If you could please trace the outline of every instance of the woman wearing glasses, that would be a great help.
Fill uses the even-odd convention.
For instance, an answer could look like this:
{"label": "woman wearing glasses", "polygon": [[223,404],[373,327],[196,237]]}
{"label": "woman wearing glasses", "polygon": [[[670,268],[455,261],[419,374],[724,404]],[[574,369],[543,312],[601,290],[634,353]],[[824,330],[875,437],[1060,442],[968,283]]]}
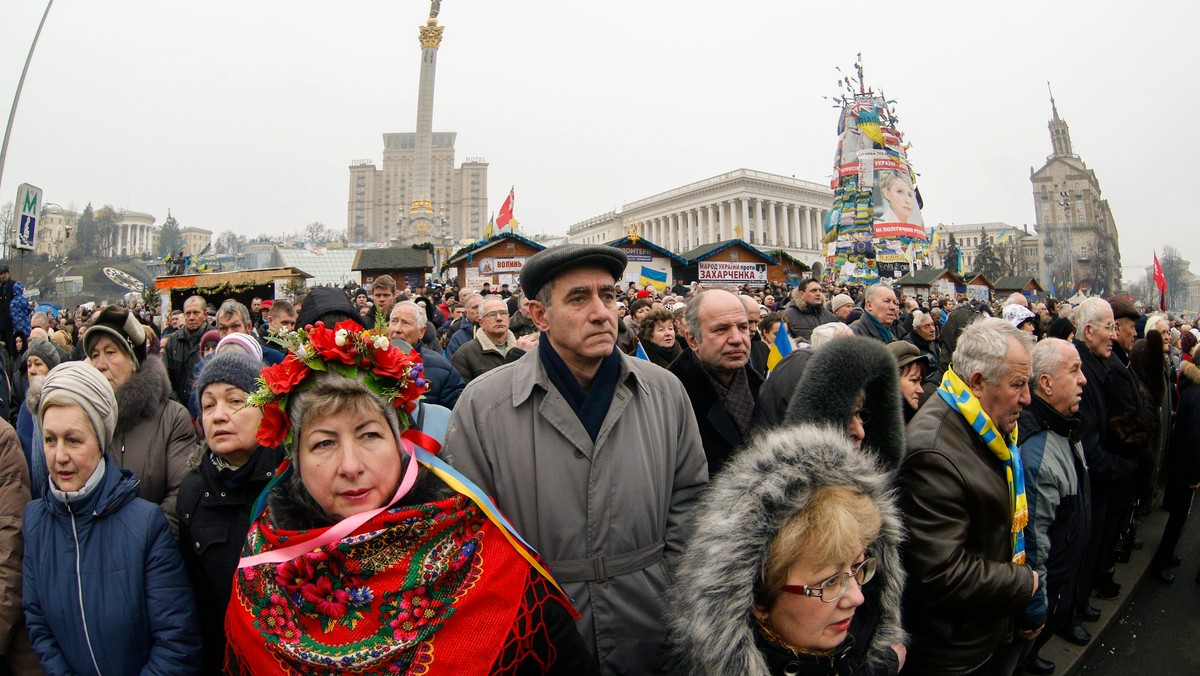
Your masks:
{"label": "woman wearing glasses", "polygon": [[871,456],[856,449],[843,426],[803,424],[764,434],[731,458],[695,509],[695,529],[675,571],[669,620],[682,673],[767,675],[780,674],[895,674],[903,664],[905,635],[900,623],[900,602],[904,581],[897,548],[902,536],[901,519],[889,490],[890,476]]}

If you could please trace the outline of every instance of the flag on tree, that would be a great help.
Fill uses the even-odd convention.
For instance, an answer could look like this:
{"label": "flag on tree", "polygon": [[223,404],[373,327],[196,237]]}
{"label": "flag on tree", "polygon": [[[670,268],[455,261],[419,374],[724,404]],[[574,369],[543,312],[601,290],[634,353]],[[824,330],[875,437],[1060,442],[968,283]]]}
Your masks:
{"label": "flag on tree", "polygon": [[1154,281],[1160,293],[1160,310],[1166,311],[1165,294],[1167,288],[1167,284],[1163,270],[1155,251],[1154,256],[1153,276]]}
{"label": "flag on tree", "polygon": [[512,187],[501,208],[498,216],[495,220],[495,224],[500,234],[506,231],[514,232],[517,221],[513,218],[514,212],[514,204],[515,198],[514,194],[515,186]]}

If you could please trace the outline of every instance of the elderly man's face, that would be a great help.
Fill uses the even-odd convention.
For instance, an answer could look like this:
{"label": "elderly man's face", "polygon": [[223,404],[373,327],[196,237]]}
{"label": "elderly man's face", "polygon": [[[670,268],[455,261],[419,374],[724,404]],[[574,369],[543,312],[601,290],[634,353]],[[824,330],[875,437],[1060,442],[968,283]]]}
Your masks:
{"label": "elderly man's face", "polygon": [[232,333],[249,333],[249,330],[239,312],[235,312],[231,314],[218,316],[217,322],[219,335],[223,338]]}
{"label": "elderly man's face", "polygon": [[700,298],[699,321],[700,335],[687,334],[688,343],[702,364],[718,374],[728,374],[742,368],[747,364],[750,354],[750,333],[746,307],[738,297],[726,292],[713,291]]}
{"label": "elderly man's face", "polygon": [[969,384],[976,397],[980,400],[982,408],[1002,434],[1007,435],[1015,429],[1020,412],[1030,402],[1029,381],[1032,375],[1030,350],[1015,338],[1009,338],[1007,354],[1005,358],[1005,370],[995,382],[984,380],[979,372],[970,375]]}
{"label": "elderly man's face", "polygon": [[758,328],[761,318],[760,304],[753,298],[746,296],[739,296],[740,299],[744,305],[746,310],[750,336],[752,337],[758,334]]}
{"label": "elderly man's face", "polygon": [[890,326],[896,321],[898,313],[898,302],[894,291],[888,288],[880,288],[871,292],[867,299],[864,309],[871,314],[881,323],[886,326]]}
{"label": "elderly man's face", "polygon": [[1113,319],[1112,309],[1106,304],[1101,309],[1095,322],[1087,324],[1082,327],[1083,340],[1091,352],[1101,359],[1105,359],[1112,354],[1113,335],[1116,331],[1117,326]]}
{"label": "elderly man's face", "polygon": [[603,268],[590,266],[565,271],[552,280],[551,303],[547,306],[536,300],[531,301],[529,307],[533,323],[541,331],[546,333],[555,350],[569,365],[597,363],[612,353],[617,337],[616,289],[612,274]]}
{"label": "elderly man's face", "polygon": [[203,303],[199,301],[193,301],[185,303],[183,316],[185,328],[190,332],[198,330],[203,324],[207,314]]}
{"label": "elderly man's face", "polygon": [[391,313],[388,326],[388,339],[394,339],[398,337],[415,347],[419,345],[424,333],[417,323],[415,309],[409,306],[396,306]]}
{"label": "elderly man's face", "polygon": [[1044,375],[1040,377],[1040,396],[1058,412],[1067,417],[1073,416],[1079,410],[1083,389],[1087,381],[1082,371],[1080,358],[1077,350],[1069,343],[1057,344],[1055,348],[1059,353],[1060,363],[1062,368],[1052,376]]}
{"label": "elderly man's face", "polygon": [[465,317],[473,324],[479,324],[479,309],[483,299],[483,296],[474,296],[465,304]]}
{"label": "elderly man's face", "polygon": [[1123,317],[1116,320],[1117,328],[1112,337],[1112,342],[1122,347],[1128,354],[1132,349],[1133,343],[1136,337],[1136,322],[1129,318]]}
{"label": "elderly man's face", "polygon": [[510,316],[505,302],[498,300],[488,300],[480,305],[480,325],[487,336],[494,342],[502,342],[508,332]]}

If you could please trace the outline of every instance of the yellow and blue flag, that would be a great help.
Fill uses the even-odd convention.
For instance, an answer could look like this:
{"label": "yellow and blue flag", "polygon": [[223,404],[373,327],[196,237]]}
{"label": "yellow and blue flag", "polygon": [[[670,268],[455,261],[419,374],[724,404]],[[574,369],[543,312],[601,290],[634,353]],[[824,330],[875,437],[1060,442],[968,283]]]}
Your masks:
{"label": "yellow and blue flag", "polygon": [[785,324],[781,324],[778,328],[776,334],[775,339],[771,345],[769,355],[767,361],[768,374],[787,356],[794,350]]}
{"label": "yellow and blue flag", "polygon": [[648,285],[652,286],[661,292],[665,291],[667,284],[667,272],[658,270],[646,266],[642,266],[640,275],[639,286],[644,287]]}
{"label": "yellow and blue flag", "polygon": [[637,343],[635,357],[644,360],[648,361],[650,360],[640,341]]}

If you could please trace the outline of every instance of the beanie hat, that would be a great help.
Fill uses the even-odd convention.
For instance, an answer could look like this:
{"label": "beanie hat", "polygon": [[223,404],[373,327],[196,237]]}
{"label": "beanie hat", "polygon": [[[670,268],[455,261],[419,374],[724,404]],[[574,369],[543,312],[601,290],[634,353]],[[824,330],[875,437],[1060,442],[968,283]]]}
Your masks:
{"label": "beanie hat", "polygon": [[831,309],[834,313],[842,307],[855,304],[848,294],[836,294],[831,301]]}
{"label": "beanie hat", "polygon": [[53,369],[61,363],[61,355],[55,345],[47,339],[39,338],[30,341],[27,353],[28,355],[37,357],[46,365],[47,369]]}
{"label": "beanie hat", "polygon": [[1180,342],[1181,349],[1184,354],[1190,355],[1197,344],[1197,338],[1192,331],[1181,333]]}
{"label": "beanie hat", "polygon": [[230,345],[234,346],[238,348],[261,363],[263,358],[263,348],[251,334],[235,332],[227,335],[218,342],[216,348],[219,353],[224,347]]}
{"label": "beanie hat", "polygon": [[230,350],[213,355],[203,366],[195,382],[195,391],[198,399],[207,386],[216,383],[226,383],[234,386],[249,394],[254,393],[258,388],[257,381],[263,368],[262,362],[243,352]]}
{"label": "beanie hat", "polygon": [[45,412],[51,405],[73,404],[81,408],[93,426],[103,452],[111,445],[118,416],[118,406],[113,389],[106,377],[90,364],[80,361],[68,361],[51,370],[45,379],[37,414],[39,428],[43,425]]}
{"label": "beanie hat", "polygon": [[84,335],[85,354],[90,354],[95,341],[102,336],[108,335],[117,346],[124,350],[138,369],[147,356],[147,337],[143,326],[132,313],[125,309],[114,306],[107,306],[95,317],[92,324],[86,331]]}
{"label": "beanie hat", "polygon": [[215,347],[217,343],[221,340],[219,332],[214,329],[206,332],[202,337],[200,343],[200,349],[202,353],[209,344]]}
{"label": "beanie hat", "polygon": [[296,322],[296,328],[305,328],[320,321],[324,322],[325,326],[331,327],[338,323],[347,319],[355,321],[364,328],[368,328],[364,320],[358,310],[340,289],[324,287],[316,287],[309,291],[305,298]]}
{"label": "beanie hat", "polygon": [[1076,331],[1074,324],[1070,319],[1063,317],[1059,317],[1052,322],[1049,327],[1047,333],[1051,337],[1065,339]]}

